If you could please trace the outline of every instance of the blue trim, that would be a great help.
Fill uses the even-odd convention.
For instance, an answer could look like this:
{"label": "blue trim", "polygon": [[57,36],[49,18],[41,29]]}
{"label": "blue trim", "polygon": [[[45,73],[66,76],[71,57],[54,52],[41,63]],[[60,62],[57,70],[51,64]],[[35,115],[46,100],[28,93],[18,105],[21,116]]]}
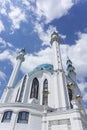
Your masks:
{"label": "blue trim", "polygon": [[34,70],[29,73],[29,77],[30,76],[38,71],[43,70],[45,70],[51,73],[53,73],[53,65],[51,64],[42,64],[38,66],[34,69]]}

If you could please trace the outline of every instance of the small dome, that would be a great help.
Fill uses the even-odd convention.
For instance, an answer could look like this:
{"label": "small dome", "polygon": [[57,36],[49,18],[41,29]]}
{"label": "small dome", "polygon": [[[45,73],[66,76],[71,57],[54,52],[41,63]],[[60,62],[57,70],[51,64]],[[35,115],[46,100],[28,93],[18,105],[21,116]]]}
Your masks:
{"label": "small dome", "polygon": [[25,48],[23,48],[20,50],[20,54],[21,52],[25,53]]}
{"label": "small dome", "polygon": [[53,32],[51,36],[52,37],[54,35],[58,36],[58,33],[57,32]]}

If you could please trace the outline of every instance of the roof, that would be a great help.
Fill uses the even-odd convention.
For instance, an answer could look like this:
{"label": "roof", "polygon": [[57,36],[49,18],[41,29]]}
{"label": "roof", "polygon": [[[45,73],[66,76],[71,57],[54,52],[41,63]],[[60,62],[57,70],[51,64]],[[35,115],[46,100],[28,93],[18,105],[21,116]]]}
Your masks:
{"label": "roof", "polygon": [[34,69],[34,70],[29,73],[29,77],[30,76],[35,73],[41,70],[45,70],[51,73],[53,73],[53,65],[51,64],[42,64],[38,66]]}

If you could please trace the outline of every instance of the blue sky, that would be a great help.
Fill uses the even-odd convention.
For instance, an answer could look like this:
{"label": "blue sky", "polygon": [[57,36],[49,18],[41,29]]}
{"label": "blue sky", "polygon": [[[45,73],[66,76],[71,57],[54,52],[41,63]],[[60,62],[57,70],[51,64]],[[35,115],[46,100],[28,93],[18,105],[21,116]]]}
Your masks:
{"label": "blue sky", "polygon": [[77,74],[77,79],[79,87],[81,90],[85,104],[84,104],[87,109],[87,62],[86,64],[87,58],[87,5],[87,0],[15,0],[0,0],[0,95],[1,95],[8,82],[11,73],[14,66],[16,62],[15,58],[17,54],[21,48],[25,48],[26,52],[25,59],[26,59],[24,63],[22,65],[19,77],[21,77],[24,73],[29,72],[38,65],[44,63],[52,63],[51,58],[51,50],[49,44],[50,40],[50,36],[54,30],[58,32],[60,37],[61,37],[61,50],[64,69],[66,68],[66,59],[68,55],[72,61],[74,66],[75,66]]}

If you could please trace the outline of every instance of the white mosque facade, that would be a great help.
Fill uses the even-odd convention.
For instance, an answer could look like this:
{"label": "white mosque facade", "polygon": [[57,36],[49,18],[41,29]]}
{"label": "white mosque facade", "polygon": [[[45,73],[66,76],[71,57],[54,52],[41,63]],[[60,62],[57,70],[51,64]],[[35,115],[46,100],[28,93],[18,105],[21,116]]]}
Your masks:
{"label": "white mosque facade", "polygon": [[82,98],[81,93],[76,82],[76,75],[75,68],[74,68],[70,59],[67,59],[67,75],[64,71],[62,64],[61,54],[60,51],[60,42],[58,34],[55,31],[51,36],[51,42],[50,42],[53,53],[53,64],[43,64],[36,67],[32,72],[28,73],[26,73],[20,81],[15,85],[15,82],[21,65],[24,60],[24,58],[25,52],[23,48],[19,53],[16,58],[17,61],[10,78],[6,88],[5,89],[1,98],[0,103],[0,130],[87,130],[87,116],[84,107],[82,103]]}

